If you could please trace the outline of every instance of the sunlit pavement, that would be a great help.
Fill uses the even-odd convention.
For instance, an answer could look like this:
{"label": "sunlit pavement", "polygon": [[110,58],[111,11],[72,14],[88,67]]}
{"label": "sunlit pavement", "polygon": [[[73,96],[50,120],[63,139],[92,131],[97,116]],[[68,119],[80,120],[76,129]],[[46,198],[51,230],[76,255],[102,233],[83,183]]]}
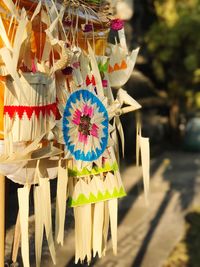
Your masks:
{"label": "sunlit pavement", "polygon": [[[141,169],[131,166],[126,168],[123,172],[123,180],[128,196],[119,201],[119,213],[118,244],[118,255],[114,256],[112,252],[111,240],[109,240],[106,257],[95,261],[90,265],[95,266],[113,267],[115,266],[126,267],[161,267],[169,254],[177,242],[183,236],[184,218],[185,214],[190,207],[200,206],[200,159],[199,154],[176,152],[166,152],[152,161],[151,166],[151,181],[150,186],[151,190],[149,198],[149,206],[146,205],[142,191]],[[72,223],[67,222],[67,228],[65,234],[65,246],[57,248],[57,262],[56,266],[60,267],[75,266],[74,261],[74,233]],[[42,267],[51,267],[55,266],[51,261],[47,247],[48,246],[44,246]],[[34,248],[31,244],[31,259],[34,260]],[[30,235],[33,235],[34,227],[30,226]],[[73,212],[68,210],[69,216],[69,222]],[[9,246],[7,241],[7,251],[9,251]]]}

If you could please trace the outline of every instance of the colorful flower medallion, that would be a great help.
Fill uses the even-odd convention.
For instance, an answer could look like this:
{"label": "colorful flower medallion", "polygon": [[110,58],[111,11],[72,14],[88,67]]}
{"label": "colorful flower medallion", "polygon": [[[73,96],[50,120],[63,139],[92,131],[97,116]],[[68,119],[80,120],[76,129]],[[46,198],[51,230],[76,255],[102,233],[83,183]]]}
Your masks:
{"label": "colorful flower medallion", "polygon": [[63,119],[63,133],[66,146],[76,160],[89,161],[89,162],[94,161],[100,157],[106,149],[108,141],[108,132],[109,120],[107,111],[104,105],[98,97],[94,94],[87,90],[82,90],[82,89],[72,93],[69,97],[65,109]]}

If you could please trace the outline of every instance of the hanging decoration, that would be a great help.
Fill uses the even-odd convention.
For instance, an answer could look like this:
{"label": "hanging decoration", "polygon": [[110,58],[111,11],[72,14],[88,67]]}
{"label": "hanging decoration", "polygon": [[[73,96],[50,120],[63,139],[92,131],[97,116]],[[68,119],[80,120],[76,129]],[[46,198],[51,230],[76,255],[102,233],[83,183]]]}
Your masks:
{"label": "hanging decoration", "polygon": [[87,162],[92,162],[98,159],[102,155],[105,150],[107,146],[108,140],[108,132],[109,120],[107,111],[104,105],[97,96],[96,96],[88,90],[77,90],[70,95],[67,101],[65,109],[63,116],[63,129],[64,139],[66,144],[67,150],[71,152],[72,157],[76,160]]}
{"label": "hanging decoration", "polygon": [[[89,262],[97,253],[99,257],[105,255],[110,224],[113,249],[115,255],[117,251],[117,205],[118,199],[126,195],[119,169],[118,150],[118,131],[124,152],[124,141],[123,129],[119,117],[124,114],[141,108],[140,104],[130,96],[122,88],[129,78],[133,70],[139,49],[128,52],[124,31],[124,22],[112,15],[112,11],[108,3],[103,0],[68,0],[60,1],[48,0],[43,1],[23,0],[2,0],[0,4],[0,148],[0,173],[15,182],[25,187],[18,189],[19,212],[17,226],[21,233],[14,242],[13,261],[16,261],[19,241],[21,235],[21,252],[24,267],[30,267],[28,233],[29,199],[31,190],[33,190],[35,219],[35,244],[36,266],[41,266],[43,234],[46,234],[50,253],[53,263],[56,264],[56,254],[52,226],[50,187],[50,179],[57,179],[57,187],[55,229],[55,242],[63,246],[64,238],[65,215],[67,206],[74,209],[75,227],[75,262]],[[141,128],[138,122],[137,129],[137,154],[141,150],[146,201],[148,199],[149,185],[149,139],[141,136]],[[115,44],[110,44],[108,36],[110,32],[114,34]],[[114,98],[113,87],[116,93]]]}

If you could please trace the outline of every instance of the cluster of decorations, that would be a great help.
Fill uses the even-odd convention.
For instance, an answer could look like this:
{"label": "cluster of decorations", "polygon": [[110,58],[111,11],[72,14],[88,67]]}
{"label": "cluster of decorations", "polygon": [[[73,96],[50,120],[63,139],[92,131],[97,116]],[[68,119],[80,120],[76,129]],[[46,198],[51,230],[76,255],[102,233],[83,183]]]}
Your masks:
{"label": "cluster of decorations", "polygon": [[[50,0],[42,1],[20,0],[16,1],[4,0],[0,3],[0,131],[1,135],[0,150],[0,173],[6,176],[13,181],[24,186],[18,189],[19,213],[18,224],[21,234],[21,251],[24,267],[30,266],[28,232],[29,200],[30,190],[33,189],[35,221],[35,244],[36,266],[40,267],[43,235],[45,230],[51,256],[54,263],[56,262],[55,247],[54,242],[63,245],[66,205],[73,207],[75,222],[75,262],[87,260],[88,264],[97,253],[99,257],[105,254],[109,228],[110,223],[113,251],[117,254],[117,199],[126,195],[121,179],[118,166],[118,132],[124,147],[124,140],[122,126],[120,120],[120,115],[142,108],[122,87],[128,80],[133,70],[139,49],[128,52],[124,32],[124,26],[122,21],[111,16],[108,5],[97,0],[93,1],[56,1]],[[148,179],[149,157],[148,139],[141,136],[140,125],[137,129],[138,151],[141,150],[144,177],[145,192],[148,193]],[[56,218],[55,227],[55,238],[53,238],[51,212],[50,179],[57,178]],[[17,259],[18,243],[14,242],[13,262]],[[108,35],[114,36],[114,44],[108,42]],[[115,99],[112,90],[117,90]]]}

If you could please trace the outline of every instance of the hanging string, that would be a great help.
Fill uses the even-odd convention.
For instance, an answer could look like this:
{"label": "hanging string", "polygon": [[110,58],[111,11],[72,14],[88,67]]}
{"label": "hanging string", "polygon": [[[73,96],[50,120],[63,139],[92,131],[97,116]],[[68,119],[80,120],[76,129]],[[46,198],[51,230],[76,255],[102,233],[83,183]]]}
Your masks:
{"label": "hanging string", "polygon": [[70,24],[71,22],[71,25],[67,25],[68,28],[69,26],[66,36],[67,36],[67,40],[71,41],[71,37],[73,25],[72,20],[71,10],[69,6],[68,8],[66,5],[66,9],[68,10],[68,14],[66,18],[65,19],[66,21],[67,19]]}
{"label": "hanging string", "polygon": [[73,11],[71,15],[72,17],[72,25],[71,32],[71,36],[72,40],[71,38],[71,43],[72,47],[74,47],[76,42],[75,41],[75,30],[73,26],[74,24],[74,10],[71,11]]}
{"label": "hanging string", "polygon": [[[29,12],[30,14],[33,7],[34,7],[37,2],[36,1],[32,1],[32,4],[28,10],[27,11],[27,15]],[[20,1],[22,0],[18,0]],[[39,1],[40,1],[41,0],[39,0]]]}
{"label": "hanging string", "polygon": [[76,23],[75,27],[76,41],[76,46],[79,47],[78,33],[79,30],[78,27],[79,18],[78,9],[76,9]]}
{"label": "hanging string", "polygon": [[40,43],[39,52],[39,56],[38,61],[41,61],[42,57],[42,43],[43,39],[42,32],[42,14],[40,11],[40,23],[39,21],[40,25],[39,35]]}
{"label": "hanging string", "polygon": [[[13,29],[11,37],[11,44],[12,44],[14,39],[15,33],[17,26],[17,21],[16,16],[14,16],[14,20],[15,21],[11,20],[9,25],[9,29],[11,29],[12,25],[13,22]],[[19,0],[18,5],[18,7],[19,9],[19,5],[21,0]],[[13,19],[13,14],[12,17]]]}
{"label": "hanging string", "polygon": [[62,21],[60,19],[60,15],[56,6],[53,0],[51,0],[51,2],[54,8],[58,18],[59,23],[60,21],[61,28],[65,37],[66,41],[67,39],[67,35],[66,35],[64,27]]}

